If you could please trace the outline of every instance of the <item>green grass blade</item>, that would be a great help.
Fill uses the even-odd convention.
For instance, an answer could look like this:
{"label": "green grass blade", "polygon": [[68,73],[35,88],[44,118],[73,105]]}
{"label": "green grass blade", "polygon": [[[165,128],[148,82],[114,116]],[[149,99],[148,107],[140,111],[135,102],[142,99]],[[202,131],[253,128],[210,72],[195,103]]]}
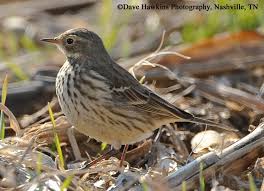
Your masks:
{"label": "green grass blade", "polygon": [[[6,74],[4,81],[3,80],[2,91],[2,95],[1,102],[4,106],[5,104],[7,95],[8,83],[8,77]],[[0,128],[1,132],[0,130],[1,135],[0,136],[2,137],[0,137],[2,141],[5,137],[5,130],[4,115],[3,111],[1,111],[0,118]]]}
{"label": "green grass blade", "polygon": [[101,151],[105,150],[107,146],[107,143],[103,142],[101,144]]}
{"label": "green grass blade", "polygon": [[3,111],[1,111],[0,118],[0,122],[1,128],[0,126],[1,130],[0,128],[1,132],[0,130],[1,135],[0,136],[1,136],[1,140],[3,140],[5,137],[5,129],[4,116]]}
{"label": "green grass blade", "polygon": [[51,107],[50,108],[50,104],[48,101],[48,109],[51,121],[53,126],[54,138],[55,143],[58,154],[59,155],[60,167],[64,169],[64,160],[62,150],[60,144],[59,138],[57,134],[55,128],[56,130],[56,126],[53,113]]}
{"label": "green grass blade", "polygon": [[42,170],[42,156],[43,158],[42,153],[38,153],[37,160],[37,169],[36,170],[38,175],[40,175]]}
{"label": "green grass blade", "polygon": [[64,181],[60,188],[60,191],[66,191],[68,187],[69,187],[73,177],[73,175],[69,175]]}
{"label": "green grass blade", "polygon": [[251,174],[248,174],[249,183],[250,189],[250,191],[257,191],[257,188],[255,184],[254,179]]}
{"label": "green grass blade", "polygon": [[183,181],[182,184],[182,191],[187,191],[186,185],[186,181]]}
{"label": "green grass blade", "polygon": [[143,191],[148,191],[149,189],[148,188],[148,184],[147,186],[146,182],[142,182],[141,184],[142,188]]}
{"label": "green grass blade", "polygon": [[203,174],[203,164],[201,161],[200,166],[199,179],[200,185],[200,189],[201,191],[205,191],[205,180]]}

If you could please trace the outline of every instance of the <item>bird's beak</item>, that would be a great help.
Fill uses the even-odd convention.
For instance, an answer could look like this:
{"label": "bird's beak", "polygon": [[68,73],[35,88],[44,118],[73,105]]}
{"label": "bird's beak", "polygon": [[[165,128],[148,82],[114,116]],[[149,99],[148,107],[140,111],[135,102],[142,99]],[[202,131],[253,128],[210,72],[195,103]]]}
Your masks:
{"label": "bird's beak", "polygon": [[47,42],[55,44],[60,44],[60,40],[57,38],[44,38],[40,40],[46,42]]}

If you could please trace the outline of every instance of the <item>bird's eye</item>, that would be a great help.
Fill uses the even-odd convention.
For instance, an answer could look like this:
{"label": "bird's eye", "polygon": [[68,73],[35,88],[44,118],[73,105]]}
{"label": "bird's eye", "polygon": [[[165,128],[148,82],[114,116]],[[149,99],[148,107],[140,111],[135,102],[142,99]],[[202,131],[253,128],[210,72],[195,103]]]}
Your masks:
{"label": "bird's eye", "polygon": [[71,38],[67,38],[66,40],[67,44],[73,44],[74,40]]}

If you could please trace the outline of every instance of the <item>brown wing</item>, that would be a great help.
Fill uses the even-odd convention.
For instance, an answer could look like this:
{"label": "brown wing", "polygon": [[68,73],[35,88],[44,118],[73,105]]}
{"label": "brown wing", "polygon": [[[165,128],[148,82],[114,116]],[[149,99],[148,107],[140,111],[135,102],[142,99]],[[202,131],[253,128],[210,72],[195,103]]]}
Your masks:
{"label": "brown wing", "polygon": [[159,117],[187,119],[186,120],[193,118],[194,117],[190,114],[184,111],[179,109],[166,101],[154,93],[150,90],[139,84],[139,85],[132,87],[127,87],[113,88],[112,91],[112,96],[116,102],[117,105],[122,107],[123,106],[127,107],[132,108],[131,106],[135,107],[143,111],[151,114],[154,115],[159,118],[161,118]]}
{"label": "brown wing", "polygon": [[142,85],[131,75],[127,71],[116,64],[114,64],[113,74],[114,72],[118,75],[113,75],[110,83],[111,89],[111,93],[112,97],[115,102],[116,106],[131,109],[141,110],[148,113],[153,116],[153,115],[158,118],[175,118],[175,122],[180,121],[190,122],[200,124],[205,124],[227,130],[235,131],[227,127],[211,121],[209,120],[203,119],[196,117],[189,113],[182,110],[171,104],[147,88]]}
{"label": "brown wing", "polygon": [[112,96],[118,106],[124,107],[131,106],[135,107],[151,114],[153,114],[157,117],[177,118],[188,121],[194,118],[194,116],[176,107],[160,97],[150,90],[142,85],[128,72],[116,63],[113,63],[113,73],[118,74],[112,76],[111,82]]}

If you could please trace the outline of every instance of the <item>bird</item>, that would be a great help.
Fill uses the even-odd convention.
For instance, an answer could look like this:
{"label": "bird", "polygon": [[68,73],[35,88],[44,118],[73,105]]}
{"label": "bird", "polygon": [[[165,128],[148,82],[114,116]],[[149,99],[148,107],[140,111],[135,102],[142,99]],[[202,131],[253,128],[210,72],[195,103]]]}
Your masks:
{"label": "bird", "polygon": [[84,28],[76,28],[67,31],[54,38],[44,38],[42,41],[55,44],[58,48],[66,57],[66,61],[60,69],[56,78],[56,92],[62,111],[72,125],[81,133],[102,142],[112,145],[115,149],[119,149],[123,145],[130,145],[141,141],[151,136],[155,130],[166,124],[181,122],[189,122],[199,124],[204,124],[229,130],[229,129],[214,122],[206,119],[196,117],[168,102],[148,88],[140,83],[125,69],[115,62],[108,53],[101,38],[94,32]]}

